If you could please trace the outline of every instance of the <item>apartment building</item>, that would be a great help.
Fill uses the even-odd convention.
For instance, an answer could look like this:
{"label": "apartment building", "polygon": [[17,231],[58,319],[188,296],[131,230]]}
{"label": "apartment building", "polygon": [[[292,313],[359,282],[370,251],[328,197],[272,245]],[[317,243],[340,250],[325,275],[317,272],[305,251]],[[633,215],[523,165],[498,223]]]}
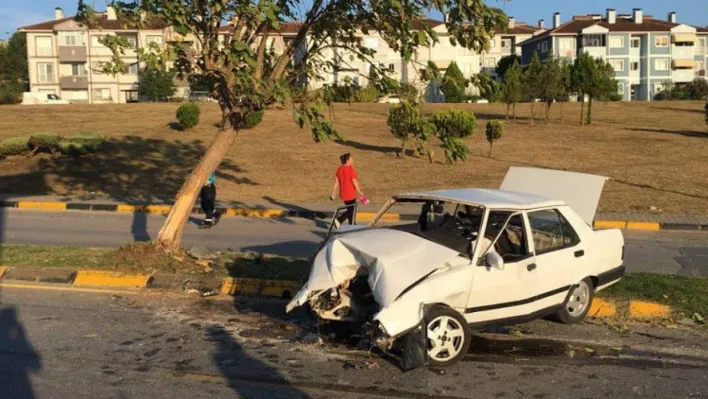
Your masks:
{"label": "apartment building", "polygon": [[[156,20],[146,21],[145,27],[139,29],[126,26],[123,21],[119,21],[114,10],[109,7],[105,13],[98,14],[96,19],[97,27],[90,29],[75,21],[73,16],[67,18],[61,8],[55,9],[55,20],[48,21],[20,28],[20,31],[26,32],[30,85],[30,91],[52,93],[76,103],[122,103],[138,101],[139,71],[138,57],[134,51],[126,50],[122,59],[128,67],[127,73],[116,75],[99,73],[101,63],[111,61],[112,51],[100,42],[104,35],[118,35],[126,38],[131,44],[140,47],[153,43],[162,46],[165,42],[166,25],[162,21]],[[178,95],[184,95],[187,89],[183,83],[178,89]]]}
{"label": "apartment building", "polygon": [[571,62],[582,52],[586,52],[595,57],[601,57],[609,61],[614,68],[619,92],[626,101],[649,101],[668,84],[682,84],[692,81],[695,77],[706,78],[705,70],[708,53],[708,29],[678,23],[676,12],[669,12],[666,20],[656,19],[649,15],[644,15],[642,9],[634,9],[630,15],[619,14],[613,9],[607,9],[605,15],[595,14],[591,15],[575,16],[569,22],[561,23],[560,13],[553,14],[553,27],[548,31],[522,42],[522,63],[527,64],[535,51],[543,61],[552,55]]}

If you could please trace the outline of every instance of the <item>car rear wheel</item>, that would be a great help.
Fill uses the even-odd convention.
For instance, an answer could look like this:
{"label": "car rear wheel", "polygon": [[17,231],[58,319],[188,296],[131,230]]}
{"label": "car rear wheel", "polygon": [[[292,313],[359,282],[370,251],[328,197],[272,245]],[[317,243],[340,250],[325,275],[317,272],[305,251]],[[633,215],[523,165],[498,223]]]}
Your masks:
{"label": "car rear wheel", "polygon": [[556,313],[556,317],[562,322],[566,324],[573,324],[582,321],[586,316],[590,309],[592,303],[594,292],[594,286],[591,279],[587,278],[578,283],[578,284],[573,290],[571,294],[561,310]]}
{"label": "car rear wheel", "polygon": [[434,368],[447,367],[457,362],[468,352],[470,344],[470,332],[466,321],[459,312],[445,306],[436,306],[430,309],[426,317],[427,339],[427,352],[430,367]]}

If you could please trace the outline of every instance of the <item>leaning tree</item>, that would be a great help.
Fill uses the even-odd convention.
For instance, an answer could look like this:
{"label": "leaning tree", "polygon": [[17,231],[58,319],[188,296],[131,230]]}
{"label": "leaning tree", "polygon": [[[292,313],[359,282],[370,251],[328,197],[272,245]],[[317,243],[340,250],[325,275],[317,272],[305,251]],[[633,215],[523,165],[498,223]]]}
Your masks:
{"label": "leaning tree", "polygon": [[[422,22],[432,10],[446,15],[446,26],[452,44],[477,51],[487,50],[495,27],[506,26],[506,17],[500,9],[488,5],[482,0],[149,0],[114,1],[109,2],[123,24],[138,28],[157,20],[168,27],[171,37],[162,45],[153,44],[131,49],[131,43],[121,36],[106,36],[102,42],[114,51],[112,61],[101,65],[102,72],[119,73],[127,68],[120,59],[127,49],[135,51],[144,66],[156,68],[173,66],[185,79],[199,77],[208,84],[221,109],[220,129],[210,146],[177,194],[174,205],[156,239],[156,246],[173,253],[179,249],[183,231],[200,189],[210,173],[216,169],[232,145],[237,134],[253,125],[247,123],[253,114],[261,114],[272,105],[291,99],[294,103],[296,124],[310,128],[315,142],[321,142],[339,134],[326,115],[323,96],[316,96],[296,87],[327,73],[331,73],[349,60],[357,59],[374,67],[373,79],[378,86],[389,87],[396,84],[375,61],[375,49],[368,48],[361,39],[363,35],[376,33],[407,61],[413,62],[417,49],[436,43],[439,39],[431,26]],[[281,26],[286,23],[295,27],[297,33],[278,51],[271,51],[268,38],[278,37]],[[90,28],[98,16],[92,8],[79,1],[78,19]],[[420,68],[422,79],[440,78],[432,63]]]}

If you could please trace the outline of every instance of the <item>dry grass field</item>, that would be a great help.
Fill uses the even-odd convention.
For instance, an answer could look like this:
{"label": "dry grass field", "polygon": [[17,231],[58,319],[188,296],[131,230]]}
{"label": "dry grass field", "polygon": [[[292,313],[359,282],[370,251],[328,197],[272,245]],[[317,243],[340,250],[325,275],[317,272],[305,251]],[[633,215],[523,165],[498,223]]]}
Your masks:
{"label": "dry grass field", "polygon": [[[259,128],[240,133],[219,172],[218,187],[220,200],[281,204],[326,202],[340,153],[353,152],[363,190],[376,202],[381,203],[391,194],[401,191],[450,187],[498,187],[508,167],[514,165],[526,165],[594,173],[610,177],[599,208],[604,211],[647,210],[653,206],[667,213],[708,214],[708,136],[701,102],[655,102],[651,103],[595,103],[595,122],[590,126],[579,126],[579,104],[564,105],[565,123],[560,123],[560,105],[553,106],[551,125],[541,122],[531,125],[528,120],[529,104],[518,105],[518,123],[505,122],[505,135],[494,147],[493,157],[488,158],[484,127],[488,119],[504,118],[504,105],[456,105],[426,104],[425,112],[454,105],[473,112],[478,116],[477,130],[468,143],[473,152],[466,162],[450,166],[444,164],[444,155],[437,142],[431,144],[436,152],[435,163],[410,157],[398,158],[395,153],[400,145],[389,133],[386,123],[388,105],[370,104],[336,104],[335,123],[346,137],[347,142],[314,144],[309,131],[296,128],[290,110],[268,112]],[[31,158],[17,157],[0,161],[0,194],[34,195],[53,194],[74,196],[94,192],[98,195],[124,200],[171,200],[186,174],[197,161],[216,131],[218,108],[215,104],[203,104],[201,124],[187,133],[169,128],[178,104],[129,104],[125,105],[17,106],[0,106],[0,140],[41,131],[66,135],[81,132],[101,132],[109,139],[99,154],[79,160],[56,159],[46,155]]]}

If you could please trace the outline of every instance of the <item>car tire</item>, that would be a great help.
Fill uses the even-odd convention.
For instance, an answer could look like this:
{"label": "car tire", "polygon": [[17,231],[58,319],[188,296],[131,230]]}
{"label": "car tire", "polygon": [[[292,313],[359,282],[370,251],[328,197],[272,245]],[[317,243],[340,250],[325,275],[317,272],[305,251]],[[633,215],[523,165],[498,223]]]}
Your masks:
{"label": "car tire", "polygon": [[590,278],[585,278],[575,287],[561,309],[555,314],[555,318],[565,324],[573,324],[582,321],[588,313],[591,307],[594,296],[594,284]]}
{"label": "car tire", "polygon": [[470,346],[471,334],[466,321],[460,313],[449,307],[438,305],[429,309],[425,317],[426,335],[426,347],[428,358],[428,363],[430,368],[440,368],[447,367],[457,362],[467,354]]}

